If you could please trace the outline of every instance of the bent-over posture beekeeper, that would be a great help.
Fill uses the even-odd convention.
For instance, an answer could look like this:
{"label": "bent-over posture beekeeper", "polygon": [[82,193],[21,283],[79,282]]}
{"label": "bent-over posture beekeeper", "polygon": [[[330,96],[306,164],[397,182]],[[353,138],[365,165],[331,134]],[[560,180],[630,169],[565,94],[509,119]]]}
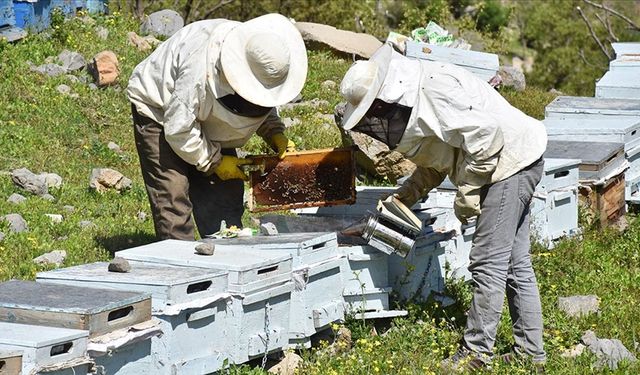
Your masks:
{"label": "bent-over posture beekeeper", "polygon": [[547,138],[543,124],[513,107],[488,84],[464,69],[450,64],[406,58],[384,44],[369,61],[358,61],[348,70],[341,84],[341,92],[347,101],[342,122],[343,128],[367,134],[387,144],[390,148],[400,152],[417,165],[417,169],[394,193],[408,208],[448,177],[458,188],[453,211],[462,223],[477,215],[477,224],[470,256],[470,271],[472,275],[473,297],[461,346],[455,354],[443,362],[443,366],[451,369],[484,367],[493,357],[493,349],[506,291],[512,320],[515,343],[514,351],[506,359],[516,354],[528,357],[542,367],[547,358],[543,346],[543,327],[541,305],[538,288],[529,253],[529,205],[535,188],[541,177]]}
{"label": "bent-over posture beekeeper", "polygon": [[237,157],[235,148],[243,146],[255,132],[282,156],[295,149],[295,145],[283,135],[284,127],[274,108],[293,100],[300,92],[306,79],[307,59],[304,43],[295,26],[281,14],[268,14],[243,23],[221,19],[199,21],[186,26],[162,44],[147,58],[136,67],[129,81],[128,95],[132,105],[135,139],[158,239],[173,239],[193,240],[195,235],[192,214],[201,237],[218,231],[222,219],[229,225],[240,226],[243,212],[243,182],[247,177],[239,167],[251,161]]}

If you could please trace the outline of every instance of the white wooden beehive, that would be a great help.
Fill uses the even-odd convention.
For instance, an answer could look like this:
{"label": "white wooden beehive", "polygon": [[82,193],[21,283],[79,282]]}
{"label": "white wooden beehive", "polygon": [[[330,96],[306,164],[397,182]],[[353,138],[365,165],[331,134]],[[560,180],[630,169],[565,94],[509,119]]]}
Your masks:
{"label": "white wooden beehive", "polygon": [[637,117],[617,117],[613,116],[606,118],[594,116],[584,116],[584,118],[548,118],[542,121],[545,125],[549,139],[558,140],[574,141],[579,140],[583,141],[624,143],[625,147],[625,152],[640,145],[640,115]]}
{"label": "white wooden beehive", "polygon": [[340,246],[340,250],[345,256],[342,269],[343,289],[344,294],[351,295],[365,292],[369,290],[374,290],[386,288],[390,286],[388,276],[388,255],[368,245],[356,245],[352,246]]}
{"label": "white wooden beehive", "polygon": [[337,236],[335,232],[317,232],[313,233],[285,233],[268,236],[261,236],[243,237],[224,239],[207,239],[203,242],[210,242],[217,245],[233,246],[237,248],[253,249],[260,251],[266,251],[275,250],[288,252],[292,257],[292,267],[295,269],[308,265],[322,262],[327,260],[336,258],[338,254],[337,247]]}
{"label": "white wooden beehive", "polygon": [[357,319],[367,319],[390,318],[407,315],[407,311],[403,310],[390,310],[389,296],[392,291],[391,287],[375,288],[367,290],[363,293],[361,292],[350,294],[344,294],[345,305],[348,313]]}
{"label": "white wooden beehive", "polygon": [[499,60],[496,54],[446,47],[411,41],[406,41],[405,55],[409,57],[439,62],[445,62],[462,67],[470,71],[484,81],[487,82],[496,75],[499,69]]}
{"label": "white wooden beehive", "polygon": [[[178,374],[209,373],[220,370],[226,357],[226,308],[229,295],[227,293],[228,275],[226,271],[209,270],[200,268],[182,267],[143,263],[131,261],[132,270],[127,273],[108,272],[108,263],[101,262],[44,272],[37,275],[37,282],[52,283],[150,293],[153,301],[153,315],[160,321],[163,334],[152,338],[150,350],[153,356],[147,365],[157,374]],[[120,357],[125,359],[133,355],[134,347],[122,351]]]}
{"label": "white wooden beehive", "polygon": [[[618,62],[618,66],[614,65],[614,69],[605,73],[603,77],[596,82],[595,96],[598,98],[639,99],[640,99],[640,67],[637,61],[622,59]],[[619,65],[626,66],[632,64],[637,66],[633,69],[619,67]]]}
{"label": "white wooden beehive", "polygon": [[345,308],[341,288],[335,287],[343,284],[341,269],[342,259],[336,257],[335,258],[294,270],[293,276],[294,282],[294,288],[291,295],[291,301],[290,322],[288,330],[289,340],[289,347],[309,347],[311,335],[326,329],[332,323],[344,320]]}
{"label": "white wooden beehive", "polygon": [[81,374],[88,373],[92,361],[87,356],[88,331],[53,327],[28,325],[14,323],[0,322],[0,351],[20,351],[22,355],[22,374],[48,373],[72,373]]}
{"label": "white wooden beehive", "polygon": [[547,192],[560,189],[567,188],[577,187],[579,182],[579,168],[580,160],[575,159],[544,158],[544,170],[541,179],[536,188],[536,191]]}
{"label": "white wooden beehive", "polygon": [[389,279],[394,291],[401,300],[416,302],[423,302],[434,292],[443,292],[446,273],[445,269],[447,248],[455,245],[452,241],[447,239],[440,241],[427,241],[426,238],[422,244],[416,244],[416,246],[405,259],[395,255],[389,256]]}
{"label": "white wooden beehive", "polygon": [[212,269],[228,271],[228,291],[232,293],[248,293],[263,289],[272,285],[282,284],[291,280],[292,264],[292,258],[288,251],[271,251],[267,252],[240,246],[226,245],[216,245],[214,254],[210,256],[200,255],[195,252],[195,247],[202,242],[173,240],[165,240],[154,243],[117,252],[117,255],[129,260],[170,265]]}
{"label": "white wooden beehive", "polygon": [[[227,344],[230,363],[241,363],[263,354],[265,350],[271,352],[280,350],[288,344],[288,333],[291,302],[291,293],[293,289],[292,274],[292,258],[287,250],[275,250],[265,251],[229,245],[216,245],[213,256],[196,255],[195,248],[200,242],[190,241],[166,240],[149,245],[121,251],[116,254],[130,260],[150,263],[211,269],[228,271],[229,279],[228,291],[233,295],[227,309]],[[268,332],[269,342],[265,342]]]}
{"label": "white wooden beehive", "polygon": [[206,240],[217,245],[226,245],[251,249],[262,252],[281,251],[287,252],[292,256],[294,288],[291,297],[291,319],[288,330],[289,342],[289,347],[308,347],[310,343],[310,337],[317,332],[326,328],[331,323],[344,319],[344,305],[341,291],[334,285],[341,285],[340,265],[336,233],[319,233],[292,233],[246,238],[240,238],[213,240]]}
{"label": "white wooden beehive", "polygon": [[533,196],[530,210],[530,228],[533,239],[549,248],[553,248],[556,240],[565,237],[569,237],[578,234],[578,193],[577,188],[567,188],[564,190],[559,190],[547,192],[536,191]]}
{"label": "white wooden beehive", "polygon": [[545,107],[545,121],[552,119],[576,119],[580,120],[593,119],[600,119],[637,120],[640,115],[640,100],[630,99],[617,99],[605,98],[583,97],[559,96]]}

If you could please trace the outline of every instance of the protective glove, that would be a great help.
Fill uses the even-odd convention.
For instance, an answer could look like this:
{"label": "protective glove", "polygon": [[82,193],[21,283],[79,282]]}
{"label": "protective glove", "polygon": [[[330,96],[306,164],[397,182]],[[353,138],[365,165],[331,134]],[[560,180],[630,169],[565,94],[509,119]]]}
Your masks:
{"label": "protective glove", "polygon": [[294,142],[290,140],[282,133],[276,133],[270,138],[277,151],[279,158],[282,159],[286,156],[286,153],[295,152],[296,150],[296,146]]}
{"label": "protective glove", "polygon": [[239,167],[242,165],[248,165],[253,163],[253,161],[248,159],[239,158],[232,156],[223,155],[221,160],[219,164],[209,170],[206,174],[210,175],[214,173],[222,180],[237,179],[241,179],[248,182],[248,177]]}
{"label": "protective glove", "polygon": [[387,192],[382,194],[379,199],[384,200],[392,196],[401,201],[405,206],[409,208],[413,206],[420,198],[415,198],[415,195],[410,192],[410,189],[401,187],[392,192]]}
{"label": "protective glove", "polygon": [[454,211],[455,215],[462,224],[468,224],[468,220],[472,217],[480,215],[481,211],[480,204],[480,189],[467,186],[460,186],[458,189],[454,202]]}

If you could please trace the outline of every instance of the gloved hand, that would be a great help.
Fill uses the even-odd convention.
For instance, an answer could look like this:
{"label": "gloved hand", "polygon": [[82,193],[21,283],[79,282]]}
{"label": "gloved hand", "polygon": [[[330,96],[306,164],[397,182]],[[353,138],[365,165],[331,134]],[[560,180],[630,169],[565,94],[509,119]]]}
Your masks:
{"label": "gloved hand", "polygon": [[481,211],[480,204],[480,189],[467,186],[459,186],[454,202],[454,212],[459,221],[463,224],[467,224],[469,218],[480,215]]}
{"label": "gloved hand", "polygon": [[214,172],[221,180],[237,179],[241,179],[248,182],[248,177],[239,167],[242,165],[248,165],[253,163],[253,161],[249,159],[238,158],[234,156],[223,155],[221,160],[219,164],[215,167],[212,168],[205,174],[210,175]]}
{"label": "gloved hand", "polygon": [[287,153],[296,151],[296,146],[294,142],[290,140],[282,133],[275,133],[271,138],[271,140],[276,149],[277,152],[280,159],[283,159]]}

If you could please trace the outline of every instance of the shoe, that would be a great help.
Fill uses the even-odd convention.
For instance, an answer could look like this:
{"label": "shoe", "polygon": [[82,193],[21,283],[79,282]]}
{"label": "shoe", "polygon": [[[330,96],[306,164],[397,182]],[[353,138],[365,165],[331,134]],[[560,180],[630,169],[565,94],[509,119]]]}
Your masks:
{"label": "shoe", "polygon": [[[503,355],[499,356],[499,361],[506,364],[511,365],[518,363],[523,363],[528,359],[519,354],[512,351]],[[540,375],[545,374],[545,362],[532,362],[534,369],[534,374]]]}
{"label": "shoe", "polygon": [[479,354],[475,353],[464,347],[460,347],[453,355],[441,362],[440,367],[446,372],[459,372],[465,370],[474,372],[473,371],[484,369],[490,369],[488,362],[481,359]]}

